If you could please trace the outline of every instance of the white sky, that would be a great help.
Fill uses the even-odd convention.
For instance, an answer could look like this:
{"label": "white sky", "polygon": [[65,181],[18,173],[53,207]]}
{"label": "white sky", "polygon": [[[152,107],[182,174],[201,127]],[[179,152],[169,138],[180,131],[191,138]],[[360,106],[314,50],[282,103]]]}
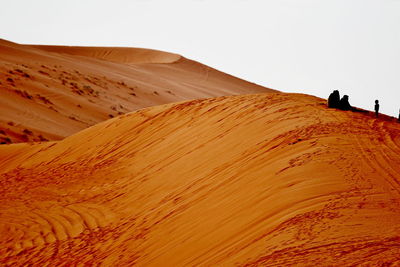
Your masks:
{"label": "white sky", "polygon": [[400,0],[107,0],[70,0],[66,1],[46,0],[0,0],[0,38],[20,43],[102,46],[126,46],[152,48],[176,53],[247,80],[286,92],[301,92],[327,98],[332,89],[340,89],[341,95],[348,94],[352,105],[372,109],[376,98],[381,101],[381,111],[397,117],[400,106]]}

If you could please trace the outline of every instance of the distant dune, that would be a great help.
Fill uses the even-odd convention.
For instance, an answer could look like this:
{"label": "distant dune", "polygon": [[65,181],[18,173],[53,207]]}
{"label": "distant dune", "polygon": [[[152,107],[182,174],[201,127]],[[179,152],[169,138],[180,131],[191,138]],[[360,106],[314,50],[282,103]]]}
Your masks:
{"label": "distant dune", "polygon": [[145,107],[186,100],[251,93],[274,92],[273,90],[256,85],[221,72],[209,67],[175,54],[141,48],[80,47],[21,45],[0,39],[0,143],[11,143],[36,141],[59,140],[95,124],[113,117]]}
{"label": "distant dune", "polygon": [[[105,121],[59,141],[35,144],[0,145],[0,262],[8,266],[90,266],[100,264],[104,266],[286,266],[292,265],[309,266],[387,266],[400,263],[400,124],[375,118],[367,114],[340,111],[326,108],[325,100],[301,94],[273,93],[223,97],[170,104],[143,109]],[[160,70],[178,72],[174,66],[147,66],[148,71]],[[177,64],[199,68],[197,63],[185,60]],[[60,72],[46,71],[54,77]],[[214,77],[223,74],[212,71]]]}

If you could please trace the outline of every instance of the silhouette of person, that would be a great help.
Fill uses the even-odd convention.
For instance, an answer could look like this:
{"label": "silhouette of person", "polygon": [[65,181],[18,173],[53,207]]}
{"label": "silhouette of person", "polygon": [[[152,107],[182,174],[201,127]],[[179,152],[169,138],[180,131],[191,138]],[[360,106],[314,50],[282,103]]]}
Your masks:
{"label": "silhouette of person", "polygon": [[377,100],[375,100],[375,114],[377,118],[379,114],[379,106],[380,108],[379,101]]}
{"label": "silhouette of person", "polygon": [[330,95],[328,99],[328,107],[331,108],[338,108],[339,106],[340,99],[340,95],[338,90],[334,90]]}
{"label": "silhouette of person", "polygon": [[349,103],[348,99],[349,99],[348,95],[344,95],[340,101],[339,102],[339,109],[344,110],[351,110],[352,108],[350,104]]}
{"label": "silhouette of person", "polygon": [[399,111],[398,122],[400,122],[400,109]]}

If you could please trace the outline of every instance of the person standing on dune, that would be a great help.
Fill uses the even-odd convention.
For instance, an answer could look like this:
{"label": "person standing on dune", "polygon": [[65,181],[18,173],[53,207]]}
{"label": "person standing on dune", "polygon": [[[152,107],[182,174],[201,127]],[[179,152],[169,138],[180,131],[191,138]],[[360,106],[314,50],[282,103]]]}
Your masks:
{"label": "person standing on dune", "polygon": [[379,101],[377,100],[375,100],[375,114],[377,118],[379,114],[379,106],[380,108]]}
{"label": "person standing on dune", "polygon": [[400,109],[399,111],[398,122],[400,122]]}

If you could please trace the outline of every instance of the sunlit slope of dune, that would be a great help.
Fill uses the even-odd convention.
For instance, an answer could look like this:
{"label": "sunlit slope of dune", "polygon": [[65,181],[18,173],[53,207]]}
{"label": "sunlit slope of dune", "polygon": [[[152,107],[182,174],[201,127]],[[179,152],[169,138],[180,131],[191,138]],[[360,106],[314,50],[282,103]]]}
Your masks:
{"label": "sunlit slope of dune", "polygon": [[145,107],[186,100],[219,96],[251,93],[274,92],[273,90],[256,85],[221,72],[199,63],[184,58],[175,54],[140,48],[83,47],[21,45],[0,39],[0,143],[10,143],[34,141],[59,140],[63,138],[95,124],[113,117]]}
{"label": "sunlit slope of dune", "polygon": [[192,101],[149,108],[121,116],[96,125],[58,142],[34,145],[22,144],[1,147],[0,180],[0,262],[11,266],[28,265],[42,265],[103,264],[109,266],[218,266],[247,265],[287,266],[292,264],[345,266],[360,263],[373,265],[400,262],[400,124],[381,120],[362,114],[327,109],[323,100],[311,96],[292,94],[259,94]]}

